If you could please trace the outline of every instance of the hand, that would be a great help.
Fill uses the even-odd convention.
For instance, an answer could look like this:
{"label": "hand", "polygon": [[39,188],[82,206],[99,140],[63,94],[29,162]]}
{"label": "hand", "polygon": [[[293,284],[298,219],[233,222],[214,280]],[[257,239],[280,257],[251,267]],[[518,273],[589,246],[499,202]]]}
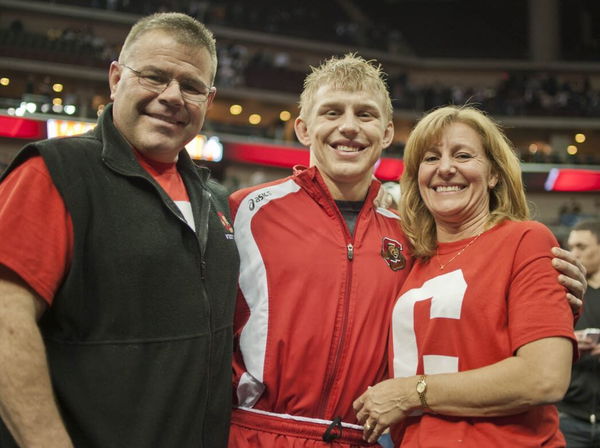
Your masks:
{"label": "hand", "polygon": [[574,314],[578,315],[581,311],[584,295],[587,289],[586,271],[582,264],[568,251],[555,247],[551,250],[555,257],[552,261],[553,267],[560,272],[558,279],[560,283],[568,289],[567,298]]}
{"label": "hand", "polygon": [[370,443],[375,443],[382,433],[392,425],[404,420],[412,410],[418,407],[419,400],[416,391],[416,377],[406,378],[389,379],[369,388],[352,404],[356,413],[358,422],[364,426],[363,438]]}
{"label": "hand", "polygon": [[390,208],[394,203],[392,195],[382,186],[373,202],[375,207],[386,208]]}
{"label": "hand", "polygon": [[595,344],[590,353],[591,356],[596,356],[596,357],[600,356],[600,344]]}
{"label": "hand", "polygon": [[579,351],[584,352],[589,351],[593,349],[597,346],[590,338],[585,336],[586,334],[586,330],[578,330],[574,332],[576,337]]}

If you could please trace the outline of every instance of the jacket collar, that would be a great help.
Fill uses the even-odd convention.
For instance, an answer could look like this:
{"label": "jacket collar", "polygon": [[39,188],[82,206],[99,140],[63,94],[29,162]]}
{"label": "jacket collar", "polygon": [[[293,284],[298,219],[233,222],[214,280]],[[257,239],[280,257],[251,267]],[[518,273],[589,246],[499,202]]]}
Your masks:
{"label": "jacket collar", "polygon": [[[297,165],[293,167],[293,179],[317,202],[331,214],[337,214],[337,206],[318,169],[316,166],[308,167]],[[371,183],[364,202],[365,211],[369,211],[373,206],[373,202],[379,191],[381,184],[378,180],[374,179]]]}

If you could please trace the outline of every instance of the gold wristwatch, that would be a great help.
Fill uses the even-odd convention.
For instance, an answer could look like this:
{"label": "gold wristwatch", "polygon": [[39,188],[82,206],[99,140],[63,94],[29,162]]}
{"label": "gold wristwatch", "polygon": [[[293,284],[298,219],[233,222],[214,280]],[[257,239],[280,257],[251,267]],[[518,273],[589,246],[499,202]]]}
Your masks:
{"label": "gold wristwatch", "polygon": [[424,409],[430,409],[430,408],[426,400],[427,385],[426,380],[426,376],[422,375],[416,384],[416,390],[418,394],[421,404]]}

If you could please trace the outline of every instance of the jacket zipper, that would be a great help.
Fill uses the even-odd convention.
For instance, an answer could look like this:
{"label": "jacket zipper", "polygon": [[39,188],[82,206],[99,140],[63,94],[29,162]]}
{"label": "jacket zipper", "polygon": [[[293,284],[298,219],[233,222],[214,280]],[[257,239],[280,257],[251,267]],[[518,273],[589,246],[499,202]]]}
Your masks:
{"label": "jacket zipper", "polygon": [[352,244],[350,242],[347,246],[347,256],[348,260],[352,261],[354,256],[354,248]]}
{"label": "jacket zipper", "polygon": [[340,334],[339,341],[335,350],[335,356],[332,370],[327,372],[326,379],[318,409],[318,415],[323,418],[327,419],[326,411],[332,387],[338,372],[341,355],[344,347],[348,321],[348,313],[350,297],[350,289],[353,270],[353,266],[352,262],[354,258],[354,237],[357,233],[357,229],[364,210],[364,205],[357,217],[353,235],[350,234],[345,221],[338,209],[338,219],[341,219],[343,225],[346,230],[346,244],[347,270],[345,282],[345,293],[343,299],[344,303],[343,308],[343,317]]}

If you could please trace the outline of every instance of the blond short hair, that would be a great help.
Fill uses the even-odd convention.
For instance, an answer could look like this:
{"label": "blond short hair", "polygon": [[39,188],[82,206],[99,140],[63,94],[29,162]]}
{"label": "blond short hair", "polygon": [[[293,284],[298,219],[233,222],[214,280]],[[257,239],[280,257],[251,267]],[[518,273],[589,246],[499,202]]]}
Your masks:
{"label": "blond short hair", "polygon": [[380,95],[384,102],[384,111],[387,122],[393,119],[393,109],[386,80],[386,75],[382,70],[380,64],[373,60],[367,60],[353,53],[349,53],[341,57],[331,57],[317,67],[311,67],[311,73],[305,78],[303,91],[300,96],[299,108],[301,118],[306,119],[314,102],[315,94],[322,85],[329,85],[336,89],[351,91],[358,91],[368,89]]}
{"label": "blond short hair", "polygon": [[413,246],[413,256],[425,259],[430,258],[435,252],[437,246],[436,229],[434,220],[420,195],[418,183],[418,171],[424,155],[438,140],[444,130],[453,123],[462,123],[472,128],[481,138],[483,148],[491,164],[492,173],[498,176],[498,182],[490,192],[490,218],[487,225],[492,225],[507,219],[518,221],[529,219],[529,210],[525,196],[521,173],[520,163],[511,143],[498,125],[482,112],[472,106],[446,106],[429,113],[419,121],[409,136],[404,153],[404,170],[401,180],[401,188],[402,194],[399,211],[402,219],[402,225]]}
{"label": "blond short hair", "polygon": [[133,43],[137,41],[143,34],[150,31],[161,30],[169,32],[174,39],[180,44],[192,47],[206,48],[210,55],[213,66],[211,83],[216,75],[217,61],[216,43],[211,31],[207,29],[204,25],[195,19],[183,13],[169,12],[165,13],[156,13],[142,18],[133,25],[126,38],[122,47],[119,57],[119,62],[125,63],[128,56],[128,52]]}

